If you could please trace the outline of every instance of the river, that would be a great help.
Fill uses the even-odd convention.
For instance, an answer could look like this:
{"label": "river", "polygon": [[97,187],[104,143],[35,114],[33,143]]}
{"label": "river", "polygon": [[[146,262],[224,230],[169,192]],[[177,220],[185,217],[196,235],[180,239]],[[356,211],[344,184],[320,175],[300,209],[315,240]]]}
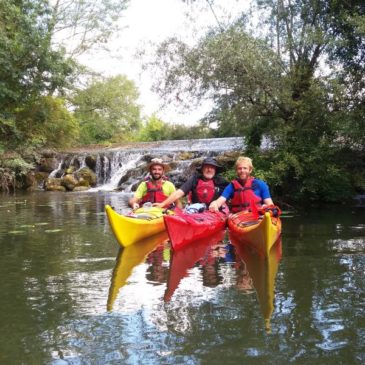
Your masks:
{"label": "river", "polygon": [[[245,263],[230,244],[227,238],[200,251],[201,257],[193,259],[193,253],[184,253],[189,262],[171,253],[166,241],[154,250],[148,242],[143,246],[146,254],[151,250],[146,259],[137,257],[135,252],[120,252],[104,214],[105,203],[120,208],[125,205],[126,194],[100,191],[91,193],[44,193],[20,194],[0,197],[0,293],[0,364],[53,364],[227,364],[365,364],[365,209],[342,206],[308,210],[284,217],[282,241],[278,245],[270,282],[264,291],[260,284],[265,279],[257,268],[264,263],[257,258]],[[131,276],[125,274],[123,265],[130,265]],[[183,261],[187,266],[182,274]]]}

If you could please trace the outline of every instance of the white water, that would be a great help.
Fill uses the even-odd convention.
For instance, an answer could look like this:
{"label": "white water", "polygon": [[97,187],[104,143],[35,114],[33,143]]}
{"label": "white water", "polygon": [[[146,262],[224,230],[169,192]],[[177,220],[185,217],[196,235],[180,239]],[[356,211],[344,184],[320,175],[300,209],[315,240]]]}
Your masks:
{"label": "white water", "polygon": [[[97,182],[98,186],[88,191],[112,191],[117,189],[120,184],[121,179],[130,171],[140,167],[146,164],[143,156],[159,157],[169,162],[174,162],[176,166],[175,170],[170,172],[184,176],[194,159],[200,159],[209,155],[218,155],[223,152],[228,151],[241,150],[244,146],[244,140],[240,137],[233,137],[229,138],[222,138],[191,140],[181,140],[139,143],[137,147],[128,148],[123,147],[104,149],[97,154],[97,158],[95,170],[97,177]],[[85,166],[85,160],[86,156],[84,152],[82,155],[74,155],[72,161],[77,160],[82,168]],[[188,152],[193,154],[192,159],[180,161],[178,154],[182,152]],[[130,185],[123,190],[130,193],[132,184],[142,177],[140,175],[133,180],[133,176],[128,178]],[[63,161],[61,161],[57,170],[51,173],[53,177],[56,172],[60,171]]]}

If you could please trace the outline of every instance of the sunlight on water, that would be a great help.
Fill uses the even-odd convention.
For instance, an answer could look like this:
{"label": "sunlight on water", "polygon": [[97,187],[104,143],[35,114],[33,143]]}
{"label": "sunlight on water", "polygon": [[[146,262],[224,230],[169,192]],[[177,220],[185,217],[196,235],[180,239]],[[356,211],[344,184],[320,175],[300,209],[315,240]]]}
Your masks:
{"label": "sunlight on water", "polygon": [[0,197],[0,274],[2,278],[0,282],[0,320],[3,335],[0,339],[0,364],[50,364],[54,365],[87,364],[215,364],[223,362],[230,364],[363,364],[365,340],[365,290],[364,217],[362,210],[350,215],[344,209],[331,216],[332,209],[323,211],[319,217],[310,214],[285,220],[283,224],[282,257],[269,272],[267,262],[248,249],[244,260],[227,241],[217,242],[197,252],[196,247],[178,254],[171,251],[167,243],[160,246],[147,246],[139,257],[139,249],[121,251],[112,233],[104,212],[105,204],[114,205],[118,211],[125,209],[128,194],[99,192],[74,194],[45,193],[11,197]]}
{"label": "sunlight on water", "polygon": [[364,252],[365,250],[365,237],[358,237],[360,238],[356,238],[345,240],[340,239],[330,240],[329,243],[333,250],[339,252]]}

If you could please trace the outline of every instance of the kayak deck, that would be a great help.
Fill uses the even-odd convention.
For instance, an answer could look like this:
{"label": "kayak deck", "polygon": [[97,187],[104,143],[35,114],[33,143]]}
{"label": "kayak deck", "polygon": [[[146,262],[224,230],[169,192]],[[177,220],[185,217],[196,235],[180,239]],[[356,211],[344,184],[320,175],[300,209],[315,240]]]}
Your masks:
{"label": "kayak deck", "polygon": [[274,217],[268,212],[258,219],[251,220],[250,216],[251,212],[238,212],[240,213],[232,214],[228,219],[228,226],[231,233],[235,235],[236,240],[252,246],[261,253],[267,256],[271,248],[281,235],[281,221],[279,217]]}
{"label": "kayak deck", "polygon": [[165,230],[165,227],[163,217],[165,211],[160,208],[149,208],[147,209],[141,208],[133,212],[133,214],[128,216],[117,213],[110,205],[106,205],[105,210],[112,230],[116,239],[122,247],[127,247],[143,239],[161,232]]}

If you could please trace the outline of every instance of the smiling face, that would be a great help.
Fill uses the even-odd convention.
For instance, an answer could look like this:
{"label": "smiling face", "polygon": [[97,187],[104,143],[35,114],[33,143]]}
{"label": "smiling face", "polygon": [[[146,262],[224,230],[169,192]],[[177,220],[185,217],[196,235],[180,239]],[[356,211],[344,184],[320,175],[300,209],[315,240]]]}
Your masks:
{"label": "smiling face", "polygon": [[236,167],[236,173],[240,180],[246,180],[250,175],[252,171],[252,167],[248,161],[243,161],[239,163],[238,163]]}
{"label": "smiling face", "polygon": [[151,167],[150,172],[151,175],[154,180],[158,180],[161,179],[164,173],[164,169],[163,166],[159,165],[156,164]]}
{"label": "smiling face", "polygon": [[204,177],[204,178],[209,180],[213,178],[215,175],[216,171],[216,167],[212,165],[206,164],[205,163],[202,167],[202,173]]}

